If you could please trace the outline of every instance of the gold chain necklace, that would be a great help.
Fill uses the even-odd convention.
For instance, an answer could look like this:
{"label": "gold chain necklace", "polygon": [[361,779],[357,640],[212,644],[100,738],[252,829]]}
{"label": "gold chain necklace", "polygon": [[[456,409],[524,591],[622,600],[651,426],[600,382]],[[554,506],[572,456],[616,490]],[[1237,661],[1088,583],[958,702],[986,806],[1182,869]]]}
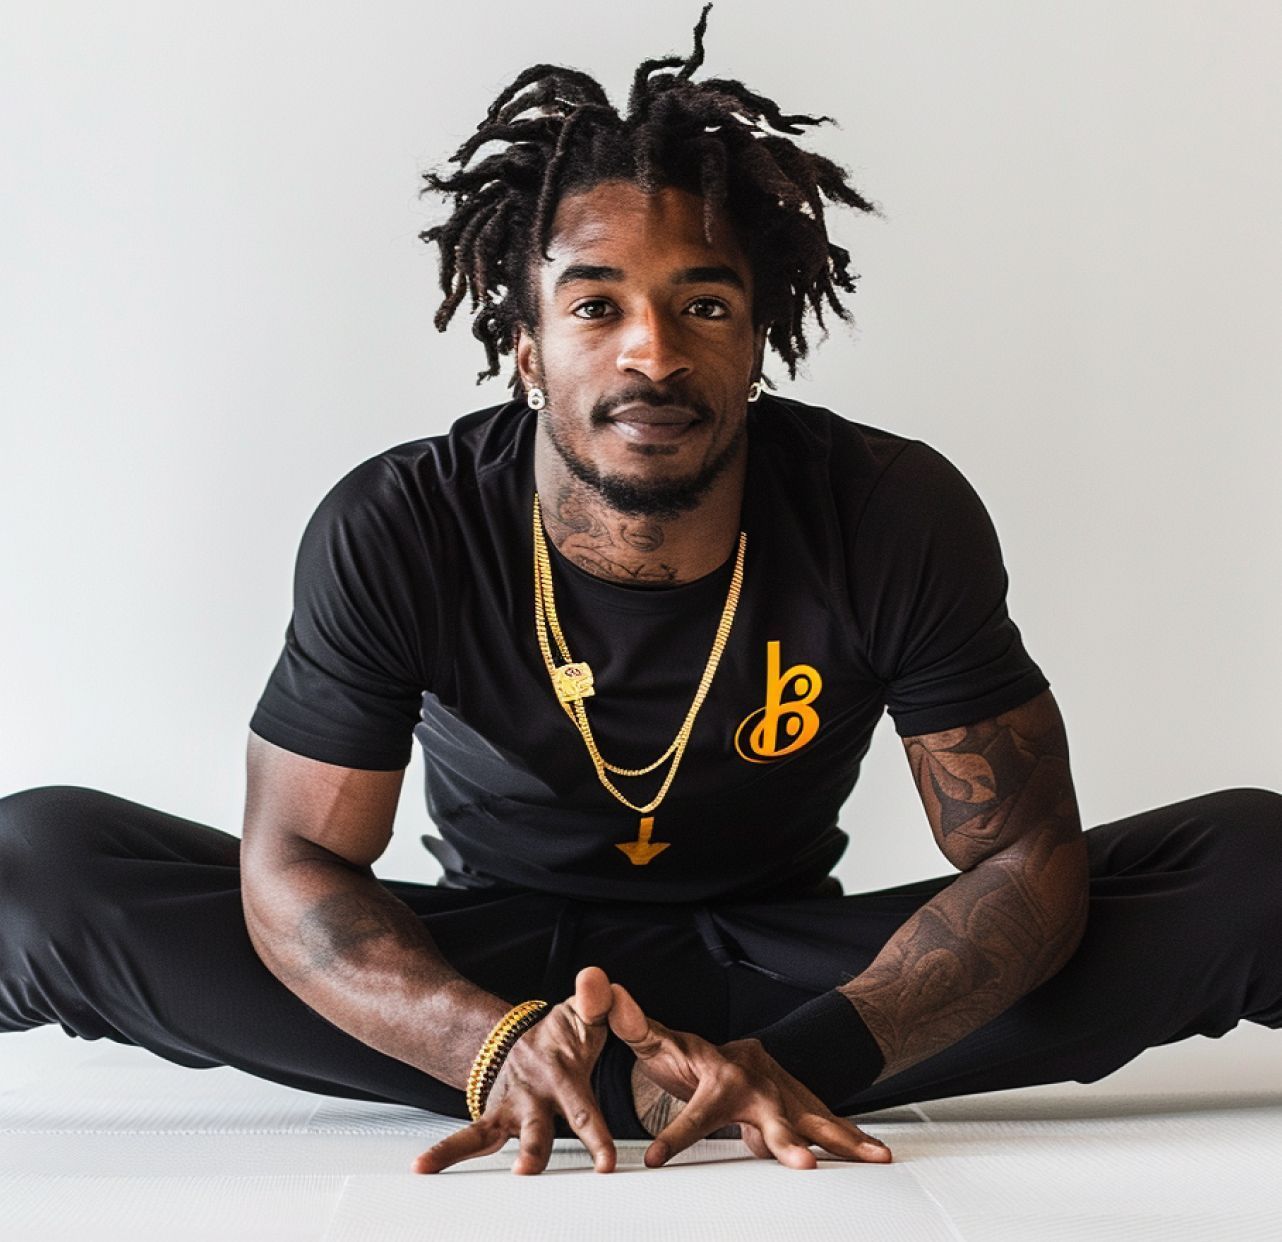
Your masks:
{"label": "gold chain necklace", "polygon": [[[594,694],[593,673],[586,663],[572,660],[556,613],[550,560],[542,524],[539,497],[535,491],[533,507],[536,636],[556,697],[582,736],[601,784],[621,803],[644,816],[659,806],[675,777],[696,718],[712,682],[732,626],[742,584],[747,533],[740,531],[735,567],[707,664],[690,708],[670,747],[656,760],[645,768],[627,769],[610,764],[601,755],[590,728],[583,700]],[[611,783],[606,771],[622,776],[641,776],[655,770],[670,756],[673,762],[657,795],[644,807],[632,803]],[[667,845],[649,845],[650,821],[642,821],[642,836],[628,847],[642,846],[640,851],[619,846],[635,863],[646,862]],[[547,634],[549,628],[565,663],[556,666]]]}

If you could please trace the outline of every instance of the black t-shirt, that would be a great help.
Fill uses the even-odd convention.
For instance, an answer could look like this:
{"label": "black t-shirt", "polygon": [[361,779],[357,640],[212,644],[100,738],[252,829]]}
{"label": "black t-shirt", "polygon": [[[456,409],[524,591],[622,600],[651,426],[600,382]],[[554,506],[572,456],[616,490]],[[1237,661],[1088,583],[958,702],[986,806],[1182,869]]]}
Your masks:
{"label": "black t-shirt", "polygon": [[[518,885],[589,900],[684,901],[807,891],[827,876],[848,843],[836,823],[883,710],[904,737],[984,720],[1032,698],[1048,686],[1006,611],[1007,578],[993,526],[975,491],[943,456],[925,444],[789,399],[765,396],[748,410],[749,457],[742,522],[747,538],[744,580],[734,626],[672,786],[648,823],[602,788],[583,740],[554,697],[535,633],[532,531],[534,415],[520,402],[467,414],[446,433],[396,446],[355,467],[326,494],[304,531],[296,564],[294,606],[284,648],[250,723],[254,733],[283,748],[330,764],[392,771],[408,764],[413,734],[423,746],[428,810],[444,839],[445,883],[466,886]],[[594,670],[596,691],[585,706],[604,759],[625,769],[646,767],[671,744],[697,689],[725,601],[734,561],[693,582],[669,588],[632,587],[599,580],[565,559],[549,541],[557,606],[570,652]],[[651,801],[669,768],[666,762],[646,777],[611,777],[634,805]],[[642,863],[619,846],[644,838],[665,848]]]}

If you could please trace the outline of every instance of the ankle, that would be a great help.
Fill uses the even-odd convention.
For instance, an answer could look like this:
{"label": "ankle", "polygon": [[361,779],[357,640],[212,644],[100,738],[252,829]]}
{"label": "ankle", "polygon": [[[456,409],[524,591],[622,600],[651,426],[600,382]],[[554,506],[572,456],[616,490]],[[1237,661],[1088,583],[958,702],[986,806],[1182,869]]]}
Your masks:
{"label": "ankle", "polygon": [[[686,1102],[672,1095],[644,1075],[638,1062],[632,1066],[631,1082],[634,1110],[641,1125],[651,1137],[655,1137],[684,1109]],[[731,1139],[741,1137],[740,1128],[735,1122],[716,1130],[705,1137],[712,1139]]]}
{"label": "ankle", "polygon": [[631,1086],[634,1108],[641,1125],[651,1137],[657,1135],[679,1111],[683,1104],[643,1074],[639,1062],[633,1065],[631,1073]]}

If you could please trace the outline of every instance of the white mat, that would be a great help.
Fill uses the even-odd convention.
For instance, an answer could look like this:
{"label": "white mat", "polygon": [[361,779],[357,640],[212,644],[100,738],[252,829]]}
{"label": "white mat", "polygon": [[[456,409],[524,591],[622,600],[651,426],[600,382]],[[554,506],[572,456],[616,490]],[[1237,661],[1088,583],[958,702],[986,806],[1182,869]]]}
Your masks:
{"label": "white mat", "polygon": [[343,1177],[299,1176],[231,1177],[203,1174],[166,1178],[140,1174],[120,1177],[62,1175],[37,1177],[0,1175],[0,1236],[12,1242],[161,1242],[257,1242],[271,1238],[278,1242],[313,1242],[324,1237],[344,1184]]}
{"label": "white mat", "polygon": [[320,1097],[265,1083],[230,1070],[186,1071],[132,1049],[81,1047],[79,1061],[56,1074],[42,1073],[0,1094],[0,1239],[30,1242],[160,1242],[392,1242],[430,1238],[617,1242],[678,1240],[883,1237],[900,1242],[1059,1242],[1063,1239],[1282,1239],[1282,1194],[1274,1187],[1282,1159],[1282,1091],[1100,1098],[1073,1086],[929,1103],[863,1118],[864,1127],[891,1145],[897,1160],[887,1167],[827,1161],[809,1172],[754,1159],[739,1142],[704,1141],[658,1171],[641,1165],[644,1143],[620,1143],[618,1171],[599,1175],[576,1140],[558,1140],[549,1171],[535,1178],[510,1174],[516,1146],[429,1178],[407,1172],[414,1157],[460,1123],[409,1109]]}
{"label": "white mat", "polygon": [[[738,1141],[701,1143],[658,1171],[641,1165],[642,1144],[621,1149],[619,1170],[607,1176],[595,1173],[583,1148],[557,1150],[546,1173],[531,1178],[459,1167],[432,1178],[353,1177],[345,1188],[324,1242],[421,1242],[427,1233],[460,1242],[489,1242],[502,1237],[542,1242],[660,1242],[795,1238],[810,1239],[863,1237],[926,1242],[956,1242],[956,1233],[906,1167],[821,1163],[817,1170],[799,1171],[754,1159]],[[499,1153],[490,1168],[510,1168],[511,1154]]]}

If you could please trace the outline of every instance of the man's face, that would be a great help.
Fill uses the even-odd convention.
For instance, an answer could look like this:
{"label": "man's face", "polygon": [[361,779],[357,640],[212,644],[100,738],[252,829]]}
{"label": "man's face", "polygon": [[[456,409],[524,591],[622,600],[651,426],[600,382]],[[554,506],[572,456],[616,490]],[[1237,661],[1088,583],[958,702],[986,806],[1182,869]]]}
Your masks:
{"label": "man's face", "polygon": [[703,199],[672,187],[649,194],[629,182],[609,181],[562,199],[555,214],[548,254],[533,274],[540,318],[536,336],[522,330],[517,342],[517,362],[525,386],[540,386],[548,397],[540,427],[573,475],[600,492],[613,509],[632,514],[670,515],[692,508],[724,470],[743,450],[748,388],[758,374],[763,337],[752,325],[752,275],[746,258],[731,228],[719,220],[710,244],[703,236]]}

